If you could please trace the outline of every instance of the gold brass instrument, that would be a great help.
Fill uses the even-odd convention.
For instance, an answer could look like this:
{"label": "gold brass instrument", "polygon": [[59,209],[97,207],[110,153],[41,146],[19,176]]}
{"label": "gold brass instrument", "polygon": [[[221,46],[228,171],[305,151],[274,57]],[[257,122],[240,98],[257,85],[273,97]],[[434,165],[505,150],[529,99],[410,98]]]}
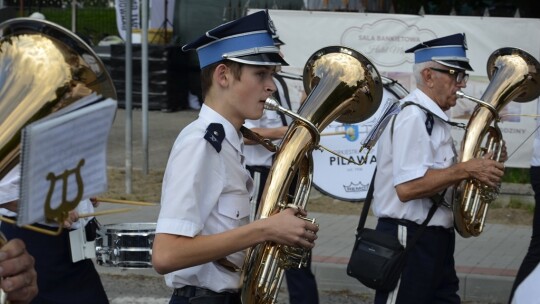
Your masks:
{"label": "gold brass instrument", "polygon": [[[47,116],[73,103],[82,97],[94,92],[106,98],[116,99],[116,92],[113,82],[101,60],[89,46],[72,32],[49,21],[30,18],[14,18],[0,24],[0,93],[0,180],[20,161],[21,137],[21,130],[31,123]],[[10,222],[7,218],[1,218],[2,221]],[[38,231],[49,234],[48,230]]]}
{"label": "gold brass instrument", "polygon": [[[487,70],[490,82],[480,100],[466,95],[461,92],[457,92],[458,97],[463,97],[478,103],[473,112],[466,128],[461,144],[460,163],[475,158],[481,157],[489,152],[493,152],[493,159],[499,162],[503,141],[501,132],[497,124],[500,120],[499,112],[511,101],[522,102],[527,102],[537,98],[540,94],[540,64],[534,57],[522,50],[515,48],[501,48],[492,53],[487,62]],[[483,230],[489,205],[499,195],[499,189],[490,187],[471,178],[460,183],[454,190],[454,200],[453,207],[455,223],[455,228],[462,237],[478,236]]]}
{"label": "gold brass instrument", "polygon": [[[379,74],[374,65],[360,53],[350,48],[338,46],[331,46],[320,49],[309,58],[304,68],[303,75],[304,87],[308,96],[298,111],[298,115],[267,100],[265,107],[271,109],[280,111],[295,118],[284,137],[280,148],[276,155],[267,180],[258,212],[256,217],[261,220],[288,208],[306,208],[312,181],[313,163],[311,152],[319,145],[320,132],[334,120],[350,123],[361,122],[375,113],[381,103],[382,95],[382,82]],[[285,269],[304,266],[310,254],[308,250],[266,242],[249,249],[243,269],[243,284],[241,293],[242,303],[275,303]],[[293,197],[289,195],[289,187],[296,176],[298,180]],[[313,219],[303,218],[313,223]]]}

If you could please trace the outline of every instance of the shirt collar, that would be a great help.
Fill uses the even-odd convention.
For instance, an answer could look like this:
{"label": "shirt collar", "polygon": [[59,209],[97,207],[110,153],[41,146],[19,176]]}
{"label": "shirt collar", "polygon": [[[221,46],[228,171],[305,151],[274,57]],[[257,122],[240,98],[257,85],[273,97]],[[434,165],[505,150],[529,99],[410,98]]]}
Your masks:
{"label": "shirt collar", "polygon": [[410,94],[414,94],[418,103],[426,108],[441,119],[445,121],[449,121],[449,119],[447,115],[438,105],[438,104],[425,94],[424,92],[417,88]]}

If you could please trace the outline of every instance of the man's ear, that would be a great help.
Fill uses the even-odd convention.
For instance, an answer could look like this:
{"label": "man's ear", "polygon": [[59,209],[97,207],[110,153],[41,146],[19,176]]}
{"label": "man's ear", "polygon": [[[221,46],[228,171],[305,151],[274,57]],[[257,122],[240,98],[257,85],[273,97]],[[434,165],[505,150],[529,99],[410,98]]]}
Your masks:
{"label": "man's ear", "polygon": [[215,83],[220,85],[221,86],[225,87],[228,85],[228,81],[230,78],[230,70],[227,65],[223,64],[219,64],[215,69],[213,75]]}
{"label": "man's ear", "polygon": [[422,72],[421,74],[426,85],[426,86],[430,88],[433,87],[433,80],[434,82],[433,76],[434,74],[432,70],[428,68],[425,68]]}

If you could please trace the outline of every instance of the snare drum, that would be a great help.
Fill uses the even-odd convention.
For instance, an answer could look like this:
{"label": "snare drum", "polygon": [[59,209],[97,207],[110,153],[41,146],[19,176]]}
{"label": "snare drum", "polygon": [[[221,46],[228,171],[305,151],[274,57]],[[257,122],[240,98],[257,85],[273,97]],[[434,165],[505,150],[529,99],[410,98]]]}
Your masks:
{"label": "snare drum", "polygon": [[95,241],[96,249],[96,260],[98,265],[113,267],[132,268],[151,268],[152,246],[155,234],[156,223],[125,223],[121,224],[103,225],[98,232],[98,236]]}

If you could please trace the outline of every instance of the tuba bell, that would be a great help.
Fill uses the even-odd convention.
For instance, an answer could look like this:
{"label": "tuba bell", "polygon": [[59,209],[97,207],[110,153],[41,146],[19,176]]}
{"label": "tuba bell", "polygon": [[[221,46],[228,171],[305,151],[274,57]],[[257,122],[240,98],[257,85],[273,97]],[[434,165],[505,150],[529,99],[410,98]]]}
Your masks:
{"label": "tuba bell", "polygon": [[[458,97],[463,97],[478,103],[474,110],[468,123],[462,141],[459,161],[463,162],[480,157],[493,151],[492,159],[499,161],[503,143],[502,134],[497,124],[500,120],[500,112],[510,101],[527,102],[537,98],[540,94],[540,63],[531,55],[520,49],[507,47],[499,49],[492,53],[487,62],[487,70],[490,82],[481,98],[477,99],[461,92],[457,92]],[[461,181],[454,189],[454,200],[453,207],[455,228],[462,237],[478,236],[483,230],[489,204],[496,199],[500,189],[487,186],[473,179]]]}
{"label": "tuba bell", "polygon": [[[361,122],[374,114],[381,103],[382,95],[382,80],[374,65],[360,53],[350,48],[339,46],[330,46],[318,50],[308,59],[303,72],[304,87],[308,97],[299,109],[298,115],[283,108],[270,100],[265,104],[266,108],[279,111],[294,118],[284,137],[280,148],[277,152],[263,191],[262,200],[256,218],[264,219],[286,208],[306,208],[310,190],[313,172],[313,162],[311,152],[319,146],[320,132],[334,120],[349,123]],[[266,242],[250,248],[242,271],[243,283],[241,293],[242,303],[262,304],[267,303],[275,303],[285,269],[303,267],[307,262],[310,252],[302,248],[279,245],[271,242]],[[289,195],[290,186],[296,177],[298,181],[293,196]],[[314,223],[314,219],[303,218]]]}
{"label": "tuba bell", "polygon": [[20,150],[21,130],[29,124],[73,103],[85,94],[95,92],[105,97],[116,99],[116,93],[113,82],[101,60],[85,42],[70,31],[49,21],[30,18],[14,18],[0,24],[0,171],[0,180],[19,162]]}

